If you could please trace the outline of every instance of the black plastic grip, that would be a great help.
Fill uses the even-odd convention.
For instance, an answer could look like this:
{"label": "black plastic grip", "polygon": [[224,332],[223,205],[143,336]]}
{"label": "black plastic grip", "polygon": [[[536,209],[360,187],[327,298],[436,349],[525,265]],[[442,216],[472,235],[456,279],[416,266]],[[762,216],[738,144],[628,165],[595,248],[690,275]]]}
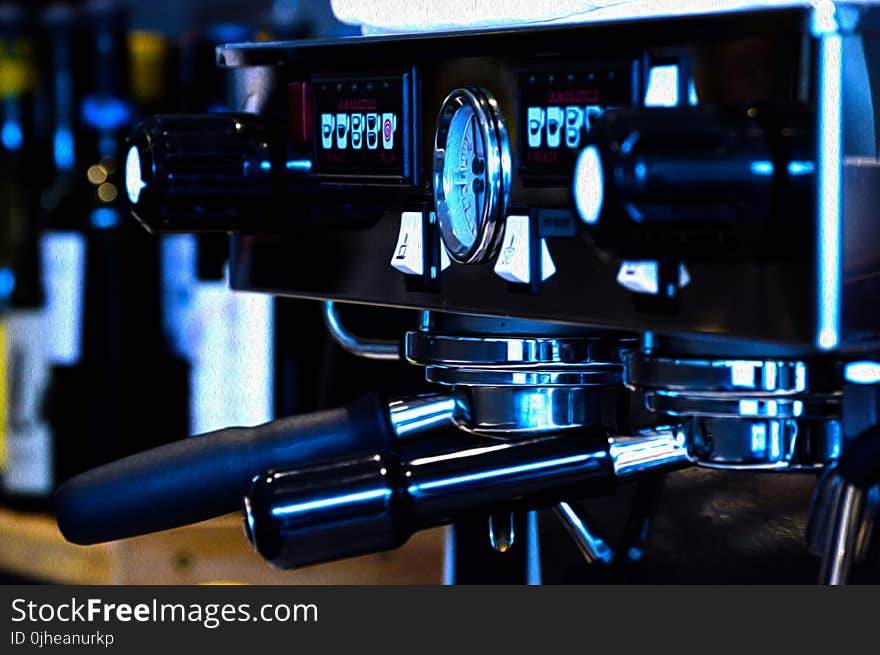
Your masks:
{"label": "black plastic grip", "polygon": [[346,407],[281,419],[251,428],[231,428],[182,440],[119,460],[73,478],[60,487],[55,498],[58,524],[65,538],[76,544],[87,545],[168,529],[204,520],[238,510],[255,476],[270,468],[296,468],[304,464],[311,466],[320,461],[391,448],[394,440],[386,401],[376,392]]}

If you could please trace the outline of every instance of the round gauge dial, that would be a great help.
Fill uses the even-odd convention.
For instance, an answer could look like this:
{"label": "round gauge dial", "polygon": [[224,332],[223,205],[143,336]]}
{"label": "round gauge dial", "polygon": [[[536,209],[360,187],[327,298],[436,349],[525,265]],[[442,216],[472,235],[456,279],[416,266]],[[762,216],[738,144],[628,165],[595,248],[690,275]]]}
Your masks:
{"label": "round gauge dial", "polygon": [[510,160],[509,143],[502,115],[494,98],[486,90],[469,87],[456,90],[447,97],[442,106],[435,135],[433,173],[434,199],[442,239],[452,258],[461,263],[474,263],[484,261],[492,256],[498,245],[510,186]]}

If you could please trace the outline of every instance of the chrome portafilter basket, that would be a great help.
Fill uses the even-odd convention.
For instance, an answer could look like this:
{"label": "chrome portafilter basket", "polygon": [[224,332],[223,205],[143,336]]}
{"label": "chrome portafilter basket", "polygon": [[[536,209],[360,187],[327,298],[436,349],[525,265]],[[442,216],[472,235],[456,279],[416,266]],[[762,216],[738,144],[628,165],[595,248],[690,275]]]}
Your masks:
{"label": "chrome portafilter basket", "polygon": [[595,337],[491,336],[484,337],[441,334],[425,331],[417,331],[406,334],[405,349],[407,361],[425,367],[426,380],[450,389],[457,401],[453,420],[460,429],[480,435],[509,438],[570,430],[600,423],[601,410],[596,391],[619,387],[622,380],[622,357],[631,340]]}
{"label": "chrome portafilter basket", "polygon": [[843,444],[841,425],[841,389],[834,387],[832,374],[820,363],[761,359],[683,358],[632,351],[625,356],[625,383],[632,390],[642,394],[648,410],[679,423],[692,461],[699,466],[724,469],[790,471],[818,470],[839,457]]}

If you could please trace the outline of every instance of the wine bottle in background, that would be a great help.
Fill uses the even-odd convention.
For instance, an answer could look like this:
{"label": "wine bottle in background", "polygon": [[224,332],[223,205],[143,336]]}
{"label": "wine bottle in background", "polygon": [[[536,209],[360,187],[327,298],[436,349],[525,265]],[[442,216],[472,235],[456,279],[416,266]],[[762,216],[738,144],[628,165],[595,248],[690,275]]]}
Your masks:
{"label": "wine bottle in background", "polygon": [[54,7],[44,15],[47,75],[52,117],[51,174],[42,197],[47,226],[42,245],[53,371],[47,407],[56,442],[57,482],[97,465],[187,435],[187,364],[173,353],[163,330],[158,243],[127,215],[121,201],[124,139],[137,115],[130,93],[126,14],[115,2],[91,2],[78,9]]}
{"label": "wine bottle in background", "polygon": [[44,146],[46,121],[38,93],[32,15],[22,7],[5,6],[2,10],[3,36],[2,75],[2,116],[0,134],[3,147],[3,197],[4,248],[8,250],[11,265],[0,273],[8,302],[3,340],[4,384],[4,461],[3,494],[6,503],[21,508],[45,508],[55,483],[55,460],[53,435],[45,415],[46,392],[50,381],[50,365],[47,354],[46,316],[40,250],[41,217],[39,180],[41,168],[40,153]]}
{"label": "wine bottle in background", "polygon": [[[228,285],[229,238],[221,235],[162,235],[160,239],[162,254],[163,287],[166,327],[178,353],[190,361],[190,435],[230,426],[258,424],[273,419],[273,299],[267,295],[232,291]],[[253,28],[244,25],[224,24],[185,34],[180,41],[177,82],[179,89],[176,110],[195,113],[231,111],[239,106],[230,97],[229,75],[215,66],[214,48],[218,43],[251,40],[256,36]]]}

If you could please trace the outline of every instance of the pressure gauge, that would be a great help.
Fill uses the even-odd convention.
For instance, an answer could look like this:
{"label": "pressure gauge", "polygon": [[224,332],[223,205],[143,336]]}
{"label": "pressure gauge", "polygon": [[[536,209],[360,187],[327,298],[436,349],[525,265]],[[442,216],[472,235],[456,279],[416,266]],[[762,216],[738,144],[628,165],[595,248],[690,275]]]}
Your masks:
{"label": "pressure gauge", "polygon": [[465,86],[454,91],[443,101],[435,134],[433,164],[433,184],[435,205],[441,237],[451,257],[460,263],[476,263],[488,260],[496,250],[502,233],[510,186],[511,155],[505,123],[496,100],[487,90]]}

